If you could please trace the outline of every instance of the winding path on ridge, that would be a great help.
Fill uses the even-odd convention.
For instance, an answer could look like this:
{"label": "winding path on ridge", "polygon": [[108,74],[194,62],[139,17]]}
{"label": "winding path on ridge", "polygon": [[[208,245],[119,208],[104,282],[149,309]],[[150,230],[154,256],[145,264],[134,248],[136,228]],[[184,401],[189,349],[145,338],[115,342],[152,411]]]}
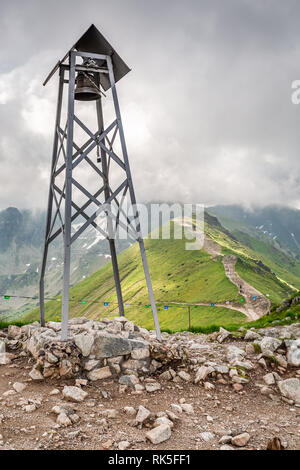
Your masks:
{"label": "winding path on ridge", "polygon": [[[239,311],[245,314],[250,321],[256,320],[269,312],[271,304],[269,299],[266,297],[259,291],[242,279],[235,270],[235,265],[238,257],[234,255],[225,255],[221,253],[221,246],[209,238],[205,234],[203,249],[209,253],[213,257],[222,256],[222,260],[227,278],[238,287],[240,293],[245,300],[243,306],[238,306],[236,307],[229,304],[221,304],[227,308],[231,308]],[[216,304],[216,306],[222,306],[220,304]],[[255,301],[253,297],[256,297]]]}
{"label": "winding path on ridge", "polygon": [[[242,306],[240,305],[234,305],[231,303],[215,303],[215,307],[222,307],[238,311],[244,314],[250,321],[254,321],[266,314],[270,312],[271,303],[269,299],[251,285],[241,278],[235,270],[235,265],[238,257],[234,255],[226,255],[222,254],[222,248],[219,244],[212,240],[204,233],[204,241],[203,238],[203,232],[196,235],[199,240],[205,251],[211,255],[212,259],[216,259],[221,256],[225,271],[225,274],[229,281],[236,285],[241,295],[245,300]],[[178,218],[173,221],[190,228],[191,226],[191,220],[187,219],[183,220]],[[212,304],[198,302],[196,305],[208,306]],[[175,302],[184,305],[188,305],[188,303],[180,302]],[[193,234],[195,235],[195,230],[193,226]]]}

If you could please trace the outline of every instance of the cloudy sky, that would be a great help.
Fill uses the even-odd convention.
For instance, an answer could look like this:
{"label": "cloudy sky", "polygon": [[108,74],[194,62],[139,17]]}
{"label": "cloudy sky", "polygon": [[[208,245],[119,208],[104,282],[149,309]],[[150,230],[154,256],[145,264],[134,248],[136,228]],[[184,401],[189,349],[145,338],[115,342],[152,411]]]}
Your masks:
{"label": "cloudy sky", "polygon": [[93,22],[101,30],[132,70],[118,85],[129,154],[138,200],[176,200],[209,204],[240,203],[246,206],[284,204],[300,207],[300,106],[291,102],[291,83],[300,77],[300,2],[296,0],[185,0],[109,0],[52,0],[48,2],[40,0],[0,0],[0,26],[1,36],[0,63],[0,210],[12,205],[21,208],[46,206],[54,122],[57,76],[44,88],[43,80],[52,67]]}

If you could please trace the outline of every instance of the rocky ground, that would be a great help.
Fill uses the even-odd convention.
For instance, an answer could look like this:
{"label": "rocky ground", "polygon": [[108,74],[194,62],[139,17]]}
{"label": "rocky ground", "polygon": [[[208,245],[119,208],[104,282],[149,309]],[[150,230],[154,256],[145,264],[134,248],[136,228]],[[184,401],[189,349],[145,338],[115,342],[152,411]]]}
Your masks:
{"label": "rocky ground", "polygon": [[[241,331],[237,338],[224,330],[210,336],[187,333],[163,334],[163,346],[166,351],[175,347],[182,353],[182,360],[166,364],[152,359],[152,351],[156,343],[153,334],[142,331],[144,345],[148,342],[150,350],[149,365],[139,372],[128,369],[131,359],[125,358],[126,368],[121,366],[117,374],[111,374],[99,380],[92,380],[87,377],[88,372],[81,368],[73,378],[66,375],[46,378],[33,374],[38,360],[27,351],[22,329],[12,328],[8,331],[0,331],[0,409],[0,449],[109,449],[113,450],[176,449],[211,449],[215,450],[264,449],[273,438],[280,438],[278,445],[285,449],[300,449],[300,338],[300,323],[286,327],[277,327],[256,331]],[[108,367],[102,364],[101,370]]]}

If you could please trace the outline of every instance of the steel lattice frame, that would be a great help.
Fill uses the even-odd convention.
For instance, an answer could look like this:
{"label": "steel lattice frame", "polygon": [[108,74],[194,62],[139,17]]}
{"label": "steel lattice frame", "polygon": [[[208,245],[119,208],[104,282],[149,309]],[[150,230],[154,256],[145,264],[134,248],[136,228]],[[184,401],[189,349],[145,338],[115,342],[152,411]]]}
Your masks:
{"label": "steel lattice frame", "polygon": [[[161,336],[157,313],[144,245],[140,230],[139,214],[135,208],[134,221],[127,220],[126,224],[120,221],[119,215],[122,211],[122,203],[127,192],[128,192],[132,206],[136,207],[136,201],[128,157],[116,87],[112,61],[110,56],[99,54],[82,52],[71,50],[69,54],[69,65],[60,63],[59,70],[59,86],[52,161],[44,249],[40,277],[40,311],[41,325],[45,326],[44,293],[44,280],[49,246],[62,232],[64,243],[64,262],[62,316],[62,341],[67,340],[68,334],[70,273],[71,244],[91,225],[106,238],[109,242],[120,316],[124,316],[124,307],[114,237],[112,237],[113,229],[119,226],[123,227],[134,240],[139,244],[157,336],[160,341]],[[96,101],[96,108],[98,127],[97,133],[91,132],[85,124],[75,115],[74,106],[75,74],[80,70],[88,70],[84,67],[76,65],[77,56],[85,57],[105,61],[106,66],[93,69],[99,78],[101,73],[107,73],[110,83],[116,119],[104,129],[103,115],[101,99]],[[93,194],[73,177],[73,170],[83,161],[87,162],[91,170],[102,178],[102,186]],[[110,184],[110,164],[113,160],[124,173],[124,177],[117,189],[113,191]],[[61,128],[63,92],[65,84],[68,84],[68,109],[65,127]],[[74,141],[74,122],[89,136],[86,141],[80,148]],[[72,190],[74,186],[88,199],[81,207],[72,200]],[[98,146],[101,153],[101,169],[89,158],[89,153]],[[97,224],[96,219],[101,212],[105,212],[107,216],[107,232]],[[71,230],[71,224],[80,216],[86,220],[81,227],[72,235]],[[121,158],[114,152],[114,144],[117,134],[121,145]],[[114,201],[118,208],[117,215],[107,211],[107,206]],[[86,209],[93,203],[97,206],[97,210],[91,215],[87,214]],[[64,175],[64,183],[61,189],[57,183],[58,175]],[[62,154],[64,163],[59,165],[59,158]],[[60,228],[56,227],[56,221],[60,221]],[[100,196],[105,198],[103,202],[98,201]],[[60,210],[64,199],[64,211]],[[64,79],[67,71],[69,80]]]}

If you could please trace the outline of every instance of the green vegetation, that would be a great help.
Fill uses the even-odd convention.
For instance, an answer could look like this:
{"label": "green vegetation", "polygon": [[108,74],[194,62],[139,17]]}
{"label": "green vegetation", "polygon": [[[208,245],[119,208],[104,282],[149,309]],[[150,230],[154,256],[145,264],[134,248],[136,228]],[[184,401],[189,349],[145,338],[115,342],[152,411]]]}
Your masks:
{"label": "green vegetation", "polygon": [[31,322],[29,320],[25,321],[25,320],[23,321],[0,321],[0,329],[4,329],[9,327],[8,326],[12,324],[15,325],[20,326],[20,327],[25,325]]}
{"label": "green vegetation", "polygon": [[[189,329],[188,308],[174,303],[224,303],[228,300],[232,301],[237,309],[241,302],[237,287],[229,281],[225,274],[221,256],[213,258],[203,250],[185,251],[186,240],[168,240],[151,238],[144,240],[155,297],[157,302],[159,319],[162,330],[171,332]],[[295,287],[290,286],[300,266],[294,266],[295,275],[288,266],[290,259],[276,252],[273,258],[262,242],[253,241],[250,235],[242,243],[237,236],[224,229],[215,217],[207,215],[205,226],[206,234],[221,246],[223,254],[235,254],[238,258],[236,269],[240,276],[264,294],[269,294],[273,305],[279,304],[282,300],[295,292]],[[118,315],[118,310],[111,262],[70,289],[70,316],[84,316],[91,319],[96,319]],[[149,302],[138,245],[134,244],[118,256],[125,309],[125,315],[136,323],[148,329],[154,329],[151,308],[145,307]],[[254,322],[247,322],[245,315],[238,311],[221,307],[199,306],[191,308],[191,331],[207,333],[219,330],[220,325],[232,331],[237,331],[240,326],[253,327],[269,326],[274,321],[285,321],[282,314],[274,312]],[[60,320],[61,304],[61,295],[54,300],[46,302],[46,320]],[[25,314],[23,321],[28,322],[39,319],[39,307]],[[275,268],[280,275],[280,280],[275,272]],[[109,306],[104,306],[104,302],[109,302]],[[164,309],[164,305],[168,305],[169,309]],[[257,251],[253,250],[255,244]]]}
{"label": "green vegetation", "polygon": [[208,236],[222,247],[222,254],[235,254],[238,258],[235,268],[237,273],[247,282],[265,295],[269,294],[272,305],[277,305],[285,298],[290,296],[299,288],[300,282],[300,264],[289,258],[281,252],[265,242],[259,241],[247,234],[240,232],[229,233],[226,229],[220,230],[211,225],[206,225],[206,232]]}
{"label": "green vegetation", "polygon": [[[237,311],[220,307],[198,306],[196,307],[191,307],[190,321],[191,323],[191,331],[196,332],[203,332],[218,331],[220,326],[227,328],[237,327],[246,321],[246,316]],[[172,306],[167,310],[161,307],[158,307],[158,313],[161,329],[168,332],[184,331],[188,330],[189,322],[188,308]],[[129,310],[126,314],[127,317],[143,327],[150,329],[154,328],[151,309],[142,309],[137,313],[131,314]]]}
{"label": "green vegetation", "polygon": [[253,322],[249,322],[242,325],[248,328],[252,327],[257,328],[262,328],[277,325],[286,325],[294,323],[300,320],[300,305],[294,305],[281,312],[276,312],[276,309],[268,315],[266,315]]}
{"label": "green vegetation", "polygon": [[[186,240],[174,240],[146,239],[145,244],[155,297],[159,307],[159,316],[163,328],[187,328],[187,316],[182,308],[171,307],[167,311],[162,306],[172,302],[211,303],[222,303],[229,299],[238,303],[240,298],[237,287],[227,279],[221,260],[213,261],[208,253],[202,250],[186,251],[184,247]],[[112,316],[118,313],[111,263],[92,275],[72,288],[70,294],[71,316],[84,316],[95,319],[104,316]],[[149,302],[138,245],[136,243],[118,256],[124,300],[125,305],[130,303],[130,307],[125,307],[127,317],[148,328],[153,328],[151,309],[145,307]],[[204,312],[204,318],[197,318],[198,313],[192,313],[192,326],[207,326],[215,319],[216,325],[238,322],[245,317],[240,312],[214,307],[199,307],[199,311]],[[46,303],[46,319],[59,319],[61,308],[61,296],[54,300]],[[38,319],[39,312],[37,308],[25,316],[26,321]],[[108,307],[103,306],[105,301],[110,303]],[[82,300],[86,300],[86,304],[81,304]]]}

